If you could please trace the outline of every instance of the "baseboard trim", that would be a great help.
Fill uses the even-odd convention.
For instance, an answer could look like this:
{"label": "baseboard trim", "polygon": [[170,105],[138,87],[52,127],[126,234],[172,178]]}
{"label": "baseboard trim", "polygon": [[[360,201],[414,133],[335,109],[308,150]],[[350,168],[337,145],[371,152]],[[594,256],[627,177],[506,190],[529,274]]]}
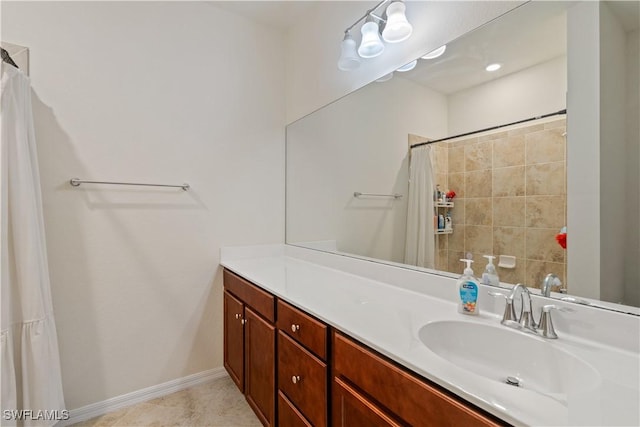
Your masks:
{"label": "baseboard trim", "polygon": [[56,427],[63,427],[99,416],[126,407],[170,394],[184,389],[190,387],[228,376],[228,375],[223,367],[200,372],[153,386],[142,389],[79,408],[70,410],[68,420],[62,421],[56,424]]}

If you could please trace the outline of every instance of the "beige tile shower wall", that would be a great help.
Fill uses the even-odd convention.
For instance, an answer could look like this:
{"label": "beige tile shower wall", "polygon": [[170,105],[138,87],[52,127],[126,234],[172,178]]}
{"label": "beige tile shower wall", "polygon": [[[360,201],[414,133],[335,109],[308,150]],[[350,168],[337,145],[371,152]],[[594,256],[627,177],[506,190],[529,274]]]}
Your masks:
{"label": "beige tile shower wall", "polygon": [[452,235],[437,237],[438,250],[437,268],[453,272],[461,272],[460,258],[470,251],[477,263],[474,269],[479,277],[486,263],[482,256],[486,254],[516,256],[516,269],[497,268],[502,282],[521,283],[538,288],[546,273],[556,273],[565,283],[566,273],[566,254],[556,241],[555,236],[566,223],[565,118],[508,130],[502,130],[480,136],[448,143],[446,188],[457,192],[452,211],[454,231]]}
{"label": "beige tile shower wall", "polygon": [[[442,192],[449,188],[448,177],[449,150],[446,142],[432,144],[433,156],[433,164],[435,183],[439,187]],[[435,236],[437,248],[435,260],[435,268],[439,270],[447,270],[448,240],[446,235],[437,235]]]}

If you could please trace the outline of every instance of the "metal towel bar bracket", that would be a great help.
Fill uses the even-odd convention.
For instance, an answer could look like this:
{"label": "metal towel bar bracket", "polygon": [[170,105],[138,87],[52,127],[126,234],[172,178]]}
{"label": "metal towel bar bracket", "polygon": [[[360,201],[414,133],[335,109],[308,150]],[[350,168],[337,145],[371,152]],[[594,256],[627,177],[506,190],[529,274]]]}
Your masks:
{"label": "metal towel bar bracket", "polygon": [[142,186],[165,187],[180,188],[185,191],[190,190],[190,184],[186,183],[179,185],[158,184],[140,183],[116,182],[102,181],[98,181],[82,180],[78,178],[73,178],[69,181],[71,186],[78,187],[82,184],[94,184],[117,185]]}
{"label": "metal towel bar bracket", "polygon": [[362,196],[369,197],[390,197],[396,199],[402,198],[404,196],[401,194],[396,193],[394,194],[380,194],[370,193],[354,192],[353,195],[357,198]]}

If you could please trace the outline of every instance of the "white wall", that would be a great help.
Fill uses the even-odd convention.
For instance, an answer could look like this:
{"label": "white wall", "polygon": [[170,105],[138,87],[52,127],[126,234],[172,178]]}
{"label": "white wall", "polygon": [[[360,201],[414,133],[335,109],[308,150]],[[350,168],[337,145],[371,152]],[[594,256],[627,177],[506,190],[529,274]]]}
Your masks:
{"label": "white wall", "polygon": [[625,238],[625,275],[624,279],[625,287],[625,304],[640,306],[640,265],[638,261],[640,257],[640,124],[638,120],[640,116],[640,88],[639,84],[640,68],[640,30],[637,29],[626,33],[626,140],[627,144],[626,169],[625,210],[627,215],[624,220]]}
{"label": "white wall", "polygon": [[600,197],[601,265],[600,296],[604,301],[624,302],[625,248],[625,236],[627,232],[625,208],[627,195],[625,190],[626,142],[625,130],[626,108],[626,43],[625,32],[605,1],[600,6],[600,119]]}
{"label": "white wall", "polygon": [[640,304],[638,288],[638,255],[640,248],[638,241],[638,180],[638,90],[638,48],[637,33],[625,34],[624,30],[606,3],[583,2],[569,9],[568,39],[569,43],[568,140],[567,146],[568,226],[568,281],[581,289],[574,292],[582,296],[633,305]]}
{"label": "white wall", "polygon": [[581,2],[568,9],[567,18],[568,67],[567,71],[568,81],[567,108],[568,112],[567,127],[567,224],[568,231],[567,248],[567,281],[572,287],[575,294],[589,298],[600,299],[600,233],[595,231],[600,228],[600,205],[599,201],[600,181],[599,145],[600,125],[600,92],[599,88],[600,72],[600,52],[592,46],[599,46],[599,6],[597,2]]}
{"label": "white wall", "polygon": [[566,108],[567,74],[567,66],[566,57],[559,57],[554,59],[496,79],[481,85],[457,92],[449,96],[449,135],[454,135],[518,121],[524,119],[558,111]]}
{"label": "white wall", "polygon": [[[445,137],[447,128],[446,97],[405,79],[395,77],[390,81],[372,84],[320,110],[313,115],[290,125],[287,130],[287,184],[287,242],[303,242],[325,240],[337,240],[337,250],[401,263],[404,257],[408,180],[408,133],[433,138]],[[402,199],[376,198],[353,198],[354,191],[367,193],[404,194]]]}
{"label": "white wall", "polygon": [[[324,1],[318,3],[313,19],[305,20],[290,30],[287,36],[287,67],[286,73],[287,123],[291,122],[396,69],[400,66],[434,49],[503,14],[524,2],[518,1],[407,1],[407,16],[414,28],[411,38],[400,44],[386,44],[384,55],[368,60],[364,60],[359,69],[351,72],[338,71],[337,64],[344,30],[377,2],[344,2]],[[359,41],[359,33],[354,35]]]}
{"label": "white wall", "polygon": [[[203,2],[2,2],[2,40],[30,47],[33,96],[53,297],[58,328],[66,405],[71,409],[222,365],[222,275],[218,264],[220,246],[282,242],[284,233],[284,40],[281,34]],[[92,179],[191,184],[192,191],[87,186],[74,189],[67,182],[72,177]]]}

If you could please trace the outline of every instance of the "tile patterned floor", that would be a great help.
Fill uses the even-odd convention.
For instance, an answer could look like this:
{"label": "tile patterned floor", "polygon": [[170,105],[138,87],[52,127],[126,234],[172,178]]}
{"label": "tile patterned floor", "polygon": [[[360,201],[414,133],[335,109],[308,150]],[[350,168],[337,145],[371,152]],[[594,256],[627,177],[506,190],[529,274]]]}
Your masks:
{"label": "tile patterned floor", "polygon": [[261,427],[261,424],[247,403],[244,397],[229,377],[217,380],[187,389],[94,418],[72,425],[76,427],[135,427],[142,426],[157,427],[172,426],[195,427],[203,426],[212,427]]}

